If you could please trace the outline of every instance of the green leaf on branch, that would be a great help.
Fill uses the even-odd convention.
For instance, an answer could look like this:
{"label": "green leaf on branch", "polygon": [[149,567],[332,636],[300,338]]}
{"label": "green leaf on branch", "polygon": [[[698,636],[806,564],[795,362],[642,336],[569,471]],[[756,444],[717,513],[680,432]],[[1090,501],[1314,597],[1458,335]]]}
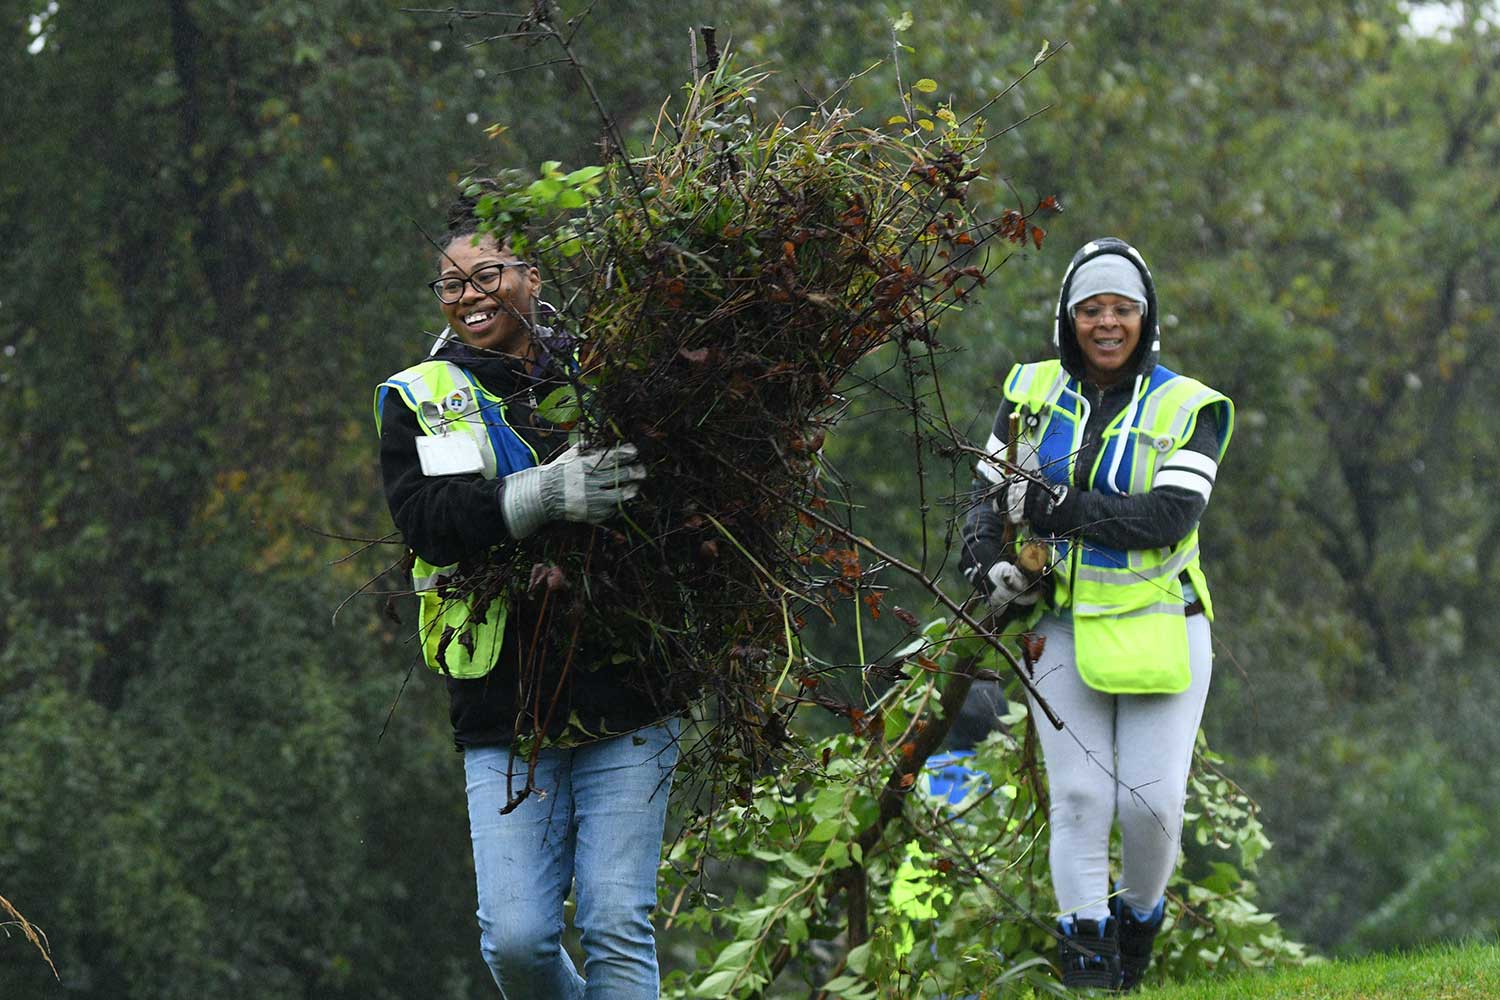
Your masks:
{"label": "green leaf on branch", "polygon": [[717,998],[729,996],[729,991],[736,983],[739,977],[735,970],[724,970],[712,973],[699,983],[694,989],[694,996],[705,998]]}
{"label": "green leaf on branch", "polygon": [[825,819],[816,824],[814,828],[809,832],[807,839],[811,842],[822,842],[831,841],[843,827],[842,821],[836,819]]}
{"label": "green leaf on branch", "polygon": [[600,177],[604,172],[604,167],[596,165],[592,165],[579,168],[569,173],[563,177],[564,183],[574,187],[579,187]]}
{"label": "green leaf on branch", "polygon": [[561,181],[550,178],[542,178],[531,183],[525,191],[532,199],[540,204],[548,204],[555,201],[564,188]]}
{"label": "green leaf on branch", "polygon": [[576,390],[571,386],[562,386],[547,395],[537,407],[537,414],[549,422],[560,426],[567,427],[577,422],[581,414],[581,407]]}

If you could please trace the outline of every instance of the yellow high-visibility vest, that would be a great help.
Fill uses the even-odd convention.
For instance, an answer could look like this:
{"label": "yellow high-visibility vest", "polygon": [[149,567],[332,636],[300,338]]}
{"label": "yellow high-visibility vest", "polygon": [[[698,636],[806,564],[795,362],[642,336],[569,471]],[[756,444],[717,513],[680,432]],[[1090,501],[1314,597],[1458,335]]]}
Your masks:
{"label": "yellow high-visibility vest", "polygon": [[[1172,546],[1124,551],[1094,544],[1080,537],[1055,540],[1053,608],[1070,610],[1074,624],[1076,661],[1080,676],[1090,687],[1112,693],[1177,693],[1191,683],[1182,579],[1186,575],[1212,621],[1212,600],[1200,563],[1198,527]],[[1234,404],[1219,391],[1158,365],[1147,379],[1133,407],[1126,407],[1105,429],[1099,453],[1086,480],[1091,490],[1134,495],[1151,489],[1160,468],[1188,442],[1205,407],[1215,407],[1220,430],[1219,459],[1223,457],[1233,431]],[[1004,382],[1004,396],[1020,411],[1025,442],[1038,450],[1042,472],[1058,484],[1075,485],[1075,462],[1087,417],[1081,384],[1056,360],[1014,366]]]}
{"label": "yellow high-visibility vest", "polygon": [[[484,464],[483,475],[491,480],[538,464],[536,452],[508,422],[504,401],[484,388],[466,369],[445,360],[429,360],[397,373],[380,384],[375,395],[375,418],[378,431],[385,398],[393,391],[413,411],[424,436],[463,435],[477,443]],[[458,678],[475,678],[488,674],[498,661],[508,609],[502,594],[481,598],[471,594],[450,594],[446,585],[457,569],[457,564],[438,567],[417,556],[412,570],[413,588],[420,600],[419,629],[425,663],[436,671]]]}

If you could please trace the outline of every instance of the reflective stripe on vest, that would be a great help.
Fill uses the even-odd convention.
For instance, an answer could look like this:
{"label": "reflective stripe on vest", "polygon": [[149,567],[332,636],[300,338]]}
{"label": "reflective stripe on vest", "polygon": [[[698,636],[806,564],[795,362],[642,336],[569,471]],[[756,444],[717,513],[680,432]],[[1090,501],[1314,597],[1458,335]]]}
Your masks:
{"label": "reflective stripe on vest", "polygon": [[[509,425],[503,400],[489,392],[466,370],[448,361],[429,360],[392,376],[378,386],[374,402],[376,425],[379,430],[384,399],[394,390],[415,415],[423,435],[461,434],[472,438],[480,448],[486,478],[494,479],[538,464],[534,449]],[[417,556],[412,569],[413,588],[420,598],[419,623],[424,659],[430,668],[460,678],[480,677],[490,672],[498,661],[507,611],[504,601],[497,598],[488,601],[482,617],[475,621],[475,603],[472,595],[444,596],[443,584],[457,572],[457,565],[436,566]]]}
{"label": "reflective stripe on vest", "polygon": [[[1172,547],[1121,551],[1074,538],[1054,540],[1054,606],[1072,609],[1076,658],[1081,677],[1093,687],[1115,693],[1164,693],[1184,690],[1190,681],[1181,577],[1186,573],[1211,620],[1212,600],[1200,565],[1197,527]],[[1086,478],[1092,491],[1124,495],[1148,492],[1157,481],[1157,470],[1192,437],[1201,410],[1216,405],[1220,415],[1219,456],[1221,460],[1233,430],[1233,405],[1226,396],[1200,383],[1157,365],[1133,408],[1128,406],[1106,426],[1098,455]],[[1006,398],[1023,413],[1022,430],[1038,450],[1042,472],[1055,483],[1072,485],[1077,479],[1074,467],[1089,413],[1081,385],[1055,361],[1015,366],[1004,382]]]}

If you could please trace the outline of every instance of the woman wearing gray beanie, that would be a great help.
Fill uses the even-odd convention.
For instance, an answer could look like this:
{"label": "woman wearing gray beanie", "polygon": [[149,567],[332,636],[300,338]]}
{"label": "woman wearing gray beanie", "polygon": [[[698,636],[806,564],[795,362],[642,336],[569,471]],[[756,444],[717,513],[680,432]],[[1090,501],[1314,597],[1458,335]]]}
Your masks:
{"label": "woman wearing gray beanie", "polygon": [[[1199,557],[1198,526],[1231,434],[1234,406],[1223,394],[1158,364],[1160,334],[1154,284],[1141,254],[1118,238],[1099,238],[1077,251],[1062,281],[1054,329],[1055,360],[1015,365],[1007,377],[963,532],[962,572],[997,608],[1016,604],[1045,643],[1032,672],[1036,689],[1064,721],[1064,730],[1038,724],[1050,794],[1050,863],[1058,910],[1059,967],[1065,985],[1130,990],[1142,979],[1165,916],[1164,893],[1179,851],[1188,770],[1210,680],[1212,602]],[[1052,554],[1047,574],[1032,579],[1015,564],[1017,546],[1029,539],[1044,539]],[[1118,820],[1122,845],[1118,881],[1110,882],[1108,842]],[[1020,462],[1005,462],[1014,412]],[[1004,541],[1007,526],[1015,526],[1015,542]]]}

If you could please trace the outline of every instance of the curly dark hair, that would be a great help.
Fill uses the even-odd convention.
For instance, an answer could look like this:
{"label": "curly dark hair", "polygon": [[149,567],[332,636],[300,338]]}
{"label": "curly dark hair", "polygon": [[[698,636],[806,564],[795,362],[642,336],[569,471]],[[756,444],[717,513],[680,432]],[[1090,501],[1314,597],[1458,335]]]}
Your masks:
{"label": "curly dark hair", "polygon": [[477,206],[481,196],[470,196],[460,193],[447,210],[445,221],[446,245],[461,236],[471,236],[479,232],[480,220],[477,214]]}
{"label": "curly dark hair", "polygon": [[[444,236],[438,246],[438,266],[440,270],[446,258],[446,250],[458,239],[466,237],[472,238],[481,232],[482,220],[478,213],[478,202],[488,194],[501,191],[508,182],[504,177],[468,177],[463,180],[456,196],[446,211]],[[516,256],[508,240],[497,234],[492,234],[503,254]]]}

